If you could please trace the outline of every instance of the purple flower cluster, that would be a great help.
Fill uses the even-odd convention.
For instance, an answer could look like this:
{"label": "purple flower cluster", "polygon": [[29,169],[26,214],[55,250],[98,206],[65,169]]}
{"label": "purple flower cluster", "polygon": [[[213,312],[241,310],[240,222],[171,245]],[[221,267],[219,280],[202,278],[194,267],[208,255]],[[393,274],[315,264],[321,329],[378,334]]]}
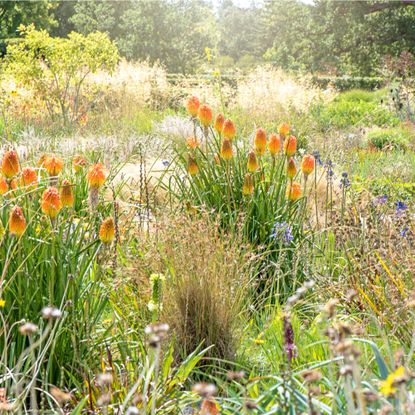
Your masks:
{"label": "purple flower cluster", "polygon": [[293,234],[292,233],[292,227],[288,224],[285,222],[276,222],[273,227],[272,229],[271,238],[275,240],[279,240],[283,242],[284,245],[290,245],[294,238]]}

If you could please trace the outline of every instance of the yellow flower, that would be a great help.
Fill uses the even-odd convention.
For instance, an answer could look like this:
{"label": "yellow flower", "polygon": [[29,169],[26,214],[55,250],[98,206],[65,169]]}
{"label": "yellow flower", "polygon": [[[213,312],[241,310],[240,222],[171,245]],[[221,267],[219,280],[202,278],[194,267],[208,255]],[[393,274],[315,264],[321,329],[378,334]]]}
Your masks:
{"label": "yellow flower", "polygon": [[402,366],[398,368],[392,373],[390,373],[386,379],[380,383],[380,391],[384,396],[388,397],[393,394],[397,391],[396,387],[395,382],[397,379],[402,377],[405,373],[405,368]]}
{"label": "yellow flower", "polygon": [[265,342],[265,340],[263,340],[264,332],[262,332],[256,337],[258,338],[254,339],[254,343],[258,345],[266,343]]}
{"label": "yellow flower", "polygon": [[0,300],[0,308],[4,308],[6,303],[5,300],[1,299]]}

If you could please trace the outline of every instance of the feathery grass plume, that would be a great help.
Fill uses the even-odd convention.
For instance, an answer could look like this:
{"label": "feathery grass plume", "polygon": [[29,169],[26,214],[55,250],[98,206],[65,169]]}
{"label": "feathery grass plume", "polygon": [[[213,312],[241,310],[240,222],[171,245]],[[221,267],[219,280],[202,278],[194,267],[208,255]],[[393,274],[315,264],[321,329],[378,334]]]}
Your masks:
{"label": "feathery grass plume", "polygon": [[253,179],[251,174],[247,173],[245,176],[242,191],[245,196],[253,194],[254,190],[254,188]]}
{"label": "feathery grass plume", "polygon": [[297,140],[295,136],[291,135],[292,136],[287,137],[284,142],[284,154],[288,157],[290,157],[294,155],[296,151],[297,147]]}
{"label": "feathery grass plume", "polygon": [[99,231],[99,237],[101,241],[105,244],[109,244],[110,243],[114,240],[115,234],[115,225],[113,217],[109,217],[102,221]]}
{"label": "feathery grass plume", "polygon": [[225,120],[225,118],[223,114],[222,113],[218,113],[216,116],[214,126],[214,128],[220,135],[222,132]]}
{"label": "feathery grass plume", "polygon": [[70,180],[64,179],[61,185],[60,191],[60,195],[61,201],[63,207],[72,207],[74,203],[74,196],[72,188],[72,184],[68,181]]}
{"label": "feathery grass plume", "polygon": [[232,144],[231,140],[227,139],[225,139],[222,141],[221,150],[221,156],[224,160],[228,161],[232,159],[233,155],[233,151]]}
{"label": "feathery grass plume", "polygon": [[213,114],[212,110],[208,105],[204,104],[199,107],[197,115],[200,122],[204,127],[209,127],[212,123],[213,118]]}
{"label": "feathery grass plume", "polygon": [[190,175],[193,176],[199,173],[199,169],[198,165],[196,161],[193,157],[189,155],[188,160],[187,170]]}
{"label": "feathery grass plume", "polygon": [[286,196],[290,201],[294,201],[298,200],[301,196],[302,192],[300,183],[296,182],[293,182],[288,184],[286,192]]}
{"label": "feathery grass plume", "polygon": [[301,164],[301,168],[302,172],[304,175],[306,177],[314,171],[315,165],[315,159],[313,155],[311,155],[307,154],[309,155],[304,155]]}
{"label": "feathery grass plume", "polygon": [[190,97],[189,97],[186,104],[186,108],[188,112],[192,117],[196,117],[198,115],[198,111],[200,106],[200,102],[198,98],[196,96],[192,96]]}
{"label": "feathery grass plume", "polygon": [[8,192],[9,188],[6,179],[2,176],[0,176],[0,195],[3,195]]}
{"label": "feathery grass plume", "polygon": [[275,157],[281,150],[281,140],[278,134],[272,133],[270,136],[268,144],[268,148],[270,153],[272,157]]}
{"label": "feathery grass plume", "polygon": [[288,123],[281,123],[278,127],[278,133],[280,134],[282,138],[284,138],[288,135],[290,131],[290,127]]}
{"label": "feathery grass plume", "polygon": [[294,160],[293,157],[290,157],[288,161],[287,168],[287,177],[292,180],[296,175],[297,173],[297,168]]}
{"label": "feathery grass plume", "polygon": [[44,214],[54,220],[62,208],[62,203],[59,194],[58,190],[54,187],[50,187],[44,191],[42,197],[40,204],[41,205],[41,209]]}
{"label": "feathery grass plume", "polygon": [[102,163],[97,163],[92,165],[91,165],[88,171],[87,177],[90,190],[89,191],[89,197],[90,205],[91,209],[95,209],[98,203],[98,194],[99,190],[105,182],[107,175],[107,171]]}
{"label": "feathery grass plume", "polygon": [[73,160],[72,164],[75,172],[78,173],[84,169],[86,167],[87,163],[86,159],[80,155],[76,155],[73,159]]}
{"label": "feathery grass plume", "polygon": [[236,128],[234,124],[230,119],[226,119],[223,124],[222,134],[224,138],[229,140],[233,140],[236,135]]}
{"label": "feathery grass plume", "polygon": [[247,167],[248,171],[252,173],[258,170],[259,166],[259,164],[255,153],[252,149],[248,154],[248,156]]}
{"label": "feathery grass plume", "polygon": [[195,149],[198,147],[200,147],[200,144],[197,138],[193,136],[194,137],[188,137],[186,141],[187,145],[189,148],[194,150]]}
{"label": "feathery grass plume", "polygon": [[10,213],[9,220],[9,232],[13,235],[20,237],[25,231],[27,224],[26,225],[26,220],[24,216],[22,208],[18,206],[14,206],[11,211]]}
{"label": "feathery grass plume", "polygon": [[2,160],[1,168],[1,172],[6,179],[10,179],[17,175],[20,171],[20,165],[18,155],[16,151],[14,150],[10,150],[5,153]]}
{"label": "feathery grass plume", "polygon": [[262,128],[258,128],[255,135],[254,140],[254,149],[257,154],[261,156],[265,154],[266,149],[267,145],[267,136],[266,131]]}
{"label": "feathery grass plume", "polygon": [[30,167],[26,167],[22,169],[22,171],[20,179],[20,184],[22,187],[26,187],[35,188],[37,184],[38,180],[38,176],[36,171],[34,168]]}
{"label": "feathery grass plume", "polygon": [[63,168],[63,160],[59,157],[55,155],[50,155],[45,158],[43,162],[43,166],[46,170],[50,176],[54,177],[59,175],[61,172]]}

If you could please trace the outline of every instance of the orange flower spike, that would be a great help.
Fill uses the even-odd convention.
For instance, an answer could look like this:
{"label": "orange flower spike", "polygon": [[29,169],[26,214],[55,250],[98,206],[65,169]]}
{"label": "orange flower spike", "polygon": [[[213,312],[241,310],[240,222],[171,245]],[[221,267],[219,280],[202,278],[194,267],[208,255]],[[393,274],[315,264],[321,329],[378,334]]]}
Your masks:
{"label": "orange flower spike", "polygon": [[18,187],[18,182],[16,178],[13,178],[10,182],[10,189],[12,190],[16,190]]}
{"label": "orange flower spike", "polygon": [[301,196],[301,194],[302,192],[300,183],[296,182],[291,182],[293,183],[289,183],[287,187],[286,196],[290,201],[294,201],[298,200]]}
{"label": "orange flower spike", "polygon": [[55,155],[51,155],[51,156],[46,157],[43,163],[43,167],[45,168],[49,175],[53,177],[58,176],[61,172],[63,168],[63,160]]}
{"label": "orange flower spike", "polygon": [[29,186],[34,188],[38,181],[38,177],[37,173],[35,169],[31,167],[26,167],[22,169],[22,171],[20,179],[20,185],[23,187],[29,187]]}
{"label": "orange flower spike", "polygon": [[60,194],[61,202],[63,207],[72,207],[74,203],[74,196],[71,183],[67,180],[65,178],[62,183],[60,190]]}
{"label": "orange flower spike", "polygon": [[102,187],[106,180],[107,174],[106,170],[103,164],[102,163],[98,163],[90,166],[87,177],[90,188],[98,188]]}
{"label": "orange flower spike", "polygon": [[13,150],[10,150],[5,153],[2,160],[1,168],[1,172],[3,176],[9,179],[10,179],[17,175],[20,171],[20,165],[18,157],[17,152]]}
{"label": "orange flower spike", "polygon": [[196,137],[190,137],[186,139],[187,146],[191,149],[195,149],[200,146],[200,144]]}
{"label": "orange flower spike", "polygon": [[297,147],[297,138],[294,136],[290,136],[286,138],[284,142],[284,154],[288,157],[290,157],[294,155],[296,151]]}
{"label": "orange flower spike", "polygon": [[99,237],[101,241],[105,244],[108,244],[112,242],[115,236],[115,226],[114,219],[111,217],[107,217],[101,224],[99,231]]}
{"label": "orange flower spike", "polygon": [[248,158],[247,167],[248,171],[252,173],[256,171],[259,167],[259,165],[254,151],[250,151],[248,154]]}
{"label": "orange flower spike", "polygon": [[268,148],[270,153],[272,157],[275,157],[281,150],[281,141],[280,136],[274,133],[270,135],[270,138],[268,144]]}
{"label": "orange flower spike", "polygon": [[198,110],[200,106],[200,102],[198,98],[195,96],[190,96],[187,101],[186,106],[188,112],[192,117],[196,117],[198,113]]}
{"label": "orange flower spike", "polygon": [[81,171],[86,167],[87,163],[86,159],[79,155],[78,155],[74,157],[73,162],[73,167],[76,173],[80,172]]}
{"label": "orange flower spike", "polygon": [[314,171],[315,167],[315,160],[314,156],[310,155],[304,155],[301,165],[301,169],[305,177],[306,177]]}
{"label": "orange flower spike", "polygon": [[254,148],[256,153],[261,156],[265,154],[266,149],[267,145],[267,136],[266,131],[262,128],[258,128],[255,135],[254,142]]}
{"label": "orange flower spike", "polygon": [[46,159],[48,156],[47,154],[43,154],[39,159],[37,163],[37,167],[40,168],[44,167],[44,163]]}
{"label": "orange flower spike", "polygon": [[56,218],[62,207],[62,204],[58,190],[54,187],[50,187],[43,192],[42,198],[40,203],[42,212],[47,216],[48,216],[52,219]]}
{"label": "orange flower spike", "polygon": [[189,156],[188,160],[188,164],[187,168],[188,172],[191,176],[193,176],[199,173],[199,169],[198,165],[196,161],[193,157]]}
{"label": "orange flower spike", "polygon": [[14,206],[12,210],[11,211],[9,218],[9,231],[11,234],[19,237],[25,232],[27,224],[23,212],[22,208],[18,206]]}
{"label": "orange flower spike", "polygon": [[283,123],[278,126],[278,133],[284,138],[288,135],[290,131],[290,127],[288,123]]}
{"label": "orange flower spike", "polygon": [[220,165],[220,156],[217,152],[216,154],[215,152],[214,157],[215,164]]}
{"label": "orange flower spike", "polygon": [[227,139],[225,139],[222,141],[221,150],[221,156],[224,160],[228,161],[232,159],[233,155],[233,151],[232,144],[231,140]]}
{"label": "orange flower spike", "polygon": [[210,399],[204,399],[202,402],[200,410],[200,415],[217,415],[219,414],[219,410],[217,404],[214,400]]}
{"label": "orange flower spike", "polygon": [[243,195],[249,195],[253,194],[254,190],[254,186],[252,176],[251,174],[247,173],[245,176],[242,191]]}
{"label": "orange flower spike", "polygon": [[221,113],[220,113],[216,115],[214,126],[215,130],[219,133],[222,133],[223,128],[225,120],[224,115]]}
{"label": "orange flower spike", "polygon": [[223,137],[229,140],[233,140],[236,135],[236,129],[234,124],[231,120],[227,119],[224,122],[222,130],[222,133]]}
{"label": "orange flower spike", "polygon": [[292,180],[295,176],[297,173],[297,168],[294,160],[291,156],[290,158],[287,165],[287,174],[288,178]]}
{"label": "orange flower spike", "polygon": [[208,105],[204,104],[199,107],[198,112],[198,117],[201,124],[205,127],[207,127],[212,124],[213,117],[213,113],[211,108]]}
{"label": "orange flower spike", "polygon": [[0,176],[0,195],[3,195],[8,192],[9,188],[6,179],[2,176]]}

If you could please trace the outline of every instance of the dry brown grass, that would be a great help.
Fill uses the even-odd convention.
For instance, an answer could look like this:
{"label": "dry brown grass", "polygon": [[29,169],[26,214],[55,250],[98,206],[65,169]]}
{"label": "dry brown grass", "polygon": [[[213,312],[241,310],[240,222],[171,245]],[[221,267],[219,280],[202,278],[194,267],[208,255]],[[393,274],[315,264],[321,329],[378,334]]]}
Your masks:
{"label": "dry brown grass", "polygon": [[166,277],[163,289],[163,307],[160,319],[169,323],[176,337],[181,356],[186,356],[203,342],[203,347],[214,346],[207,355],[214,358],[229,359],[235,354],[236,338],[240,325],[243,308],[243,297],[246,293],[249,271],[249,260],[245,254],[246,250],[237,239],[221,237],[217,225],[210,223],[205,215],[192,219],[183,214],[173,215],[163,214],[155,224],[148,237],[141,241],[142,256],[136,263],[134,272],[137,283],[147,285],[151,273],[163,273]]}

